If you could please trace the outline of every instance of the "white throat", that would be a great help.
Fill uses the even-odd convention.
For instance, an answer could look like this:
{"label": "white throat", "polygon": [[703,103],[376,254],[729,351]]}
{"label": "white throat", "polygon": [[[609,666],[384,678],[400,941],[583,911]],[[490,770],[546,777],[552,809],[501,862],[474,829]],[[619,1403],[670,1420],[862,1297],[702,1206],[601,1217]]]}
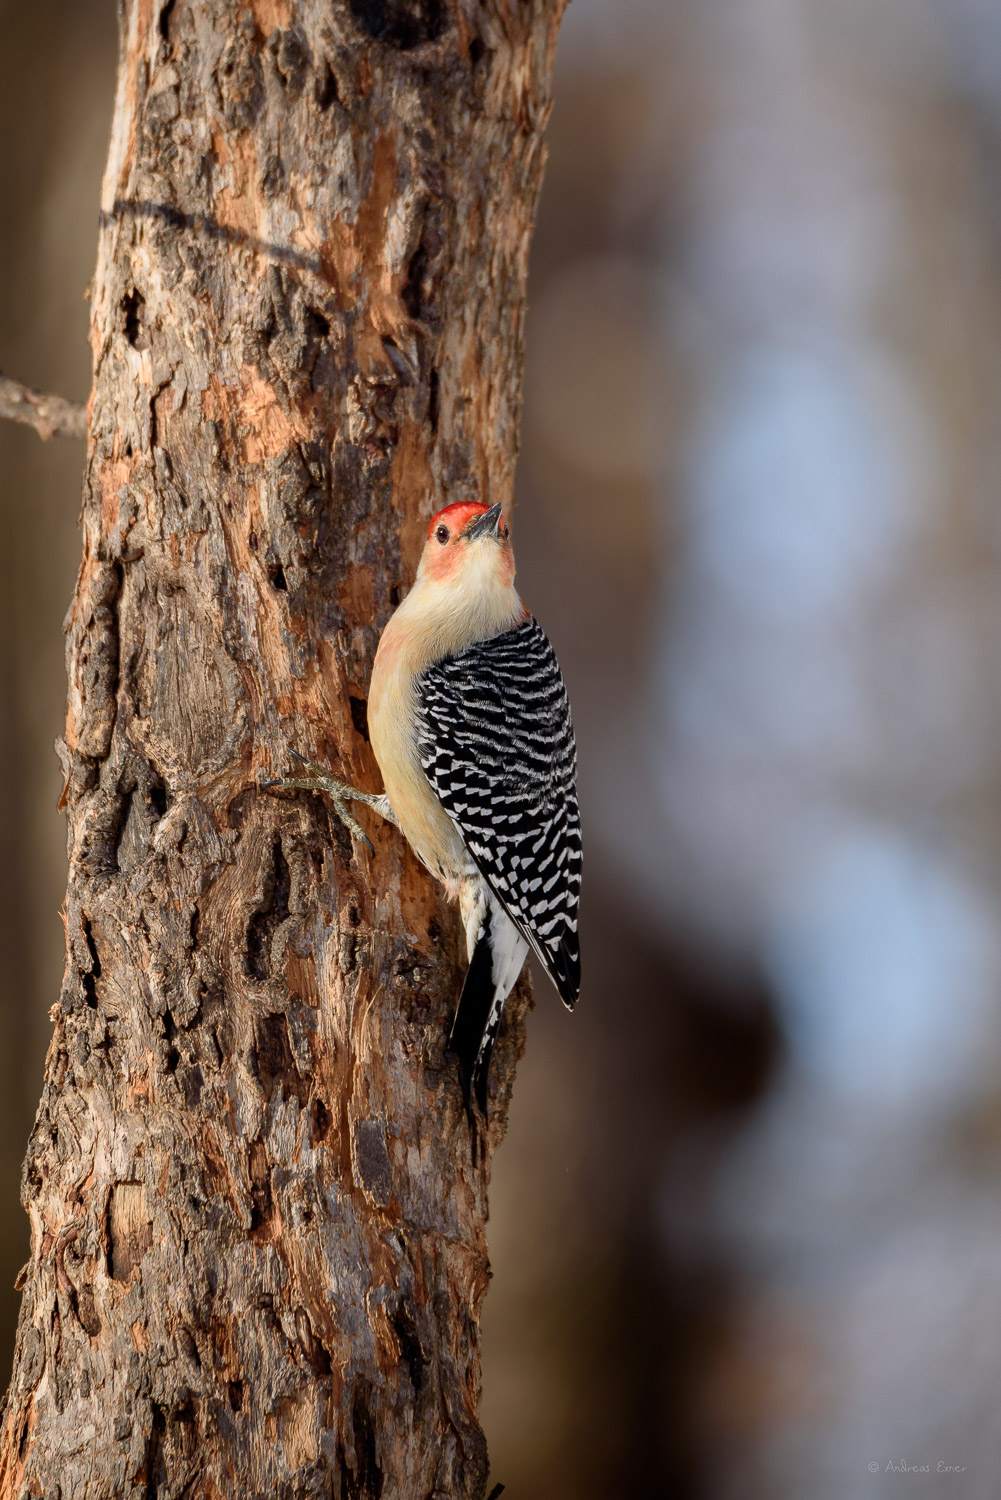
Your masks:
{"label": "white throat", "polygon": [[434,578],[421,569],[413,588],[400,605],[390,624],[394,634],[398,630],[422,644],[423,666],[442,659],[473,643],[491,638],[516,625],[527,615],[512,580],[505,583],[499,575],[494,543],[473,542],[460,570],[446,580]]}

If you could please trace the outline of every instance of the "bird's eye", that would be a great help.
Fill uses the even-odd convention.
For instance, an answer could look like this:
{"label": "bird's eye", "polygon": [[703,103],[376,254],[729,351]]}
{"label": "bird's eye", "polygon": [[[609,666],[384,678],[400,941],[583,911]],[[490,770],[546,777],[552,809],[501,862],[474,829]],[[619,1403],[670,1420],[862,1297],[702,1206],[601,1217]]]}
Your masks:
{"label": "bird's eye", "polygon": [[498,529],[498,534],[502,540],[507,540],[509,533],[508,528],[506,524],[502,522]]}
{"label": "bird's eye", "polygon": [[443,545],[449,540],[449,531],[446,525],[440,525],[436,530],[435,535],[438,542]]}

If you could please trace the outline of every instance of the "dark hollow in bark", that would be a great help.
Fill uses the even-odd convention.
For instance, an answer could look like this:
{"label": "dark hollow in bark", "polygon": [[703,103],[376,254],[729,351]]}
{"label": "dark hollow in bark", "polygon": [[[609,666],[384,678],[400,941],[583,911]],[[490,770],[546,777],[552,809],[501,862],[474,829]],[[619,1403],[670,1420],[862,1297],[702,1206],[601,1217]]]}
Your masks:
{"label": "dark hollow in bark", "polygon": [[[484,1235],[489,1154],[474,1164],[458,1078],[444,1044],[461,974],[457,920],[392,829],[369,820],[376,854],[353,848],[320,797],[261,794],[257,779],[285,770],[289,744],[369,788],[378,783],[364,734],[366,685],[378,632],[411,579],[428,515],[449,499],[510,500],[517,433],[527,252],[539,182],[560,0],[127,0],[92,304],[93,389],[82,522],[83,557],[68,624],[69,698],[64,751],[70,866],[66,904],[67,966],[22,1188],[33,1237],[0,1455],[2,1497],[446,1497],[482,1495],[488,1462],[478,1419],[480,1306],[489,1275]],[[489,1150],[502,1135],[527,998],[520,989],[496,1054]]]}

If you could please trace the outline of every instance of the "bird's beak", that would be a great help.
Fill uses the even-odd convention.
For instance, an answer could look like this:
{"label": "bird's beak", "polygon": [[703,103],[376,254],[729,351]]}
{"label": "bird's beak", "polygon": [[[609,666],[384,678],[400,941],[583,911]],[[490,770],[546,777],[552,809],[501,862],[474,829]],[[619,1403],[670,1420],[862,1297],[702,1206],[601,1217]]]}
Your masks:
{"label": "bird's beak", "polygon": [[502,505],[499,501],[477,517],[466,528],[463,534],[466,539],[471,541],[484,536],[498,537],[498,530],[502,517]]}

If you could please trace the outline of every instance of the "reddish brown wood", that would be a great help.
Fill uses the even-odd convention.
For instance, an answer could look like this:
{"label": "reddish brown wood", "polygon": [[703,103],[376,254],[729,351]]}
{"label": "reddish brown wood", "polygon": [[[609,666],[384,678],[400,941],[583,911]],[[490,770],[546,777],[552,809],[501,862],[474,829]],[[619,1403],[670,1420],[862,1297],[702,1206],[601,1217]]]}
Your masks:
{"label": "reddish brown wood", "polygon": [[[378,784],[364,734],[366,685],[378,631],[411,578],[427,516],[450,499],[510,500],[516,451],[527,253],[540,177],[560,0],[128,0],[91,312],[94,371],[80,575],[67,627],[70,688],[64,753],[71,870],[66,903],[67,969],[23,1181],[33,1241],[0,1452],[0,1497],[479,1497],[488,1467],[479,1420],[479,1309],[489,1276],[484,1230],[489,1155],[474,1164],[458,1081],[444,1042],[461,972],[456,920],[392,829],[370,820],[376,855],[352,847],[319,798],[262,795],[257,779],[285,768],[290,743],[371,788]],[[523,990],[497,1052],[489,1148],[501,1137],[523,1025]]]}

